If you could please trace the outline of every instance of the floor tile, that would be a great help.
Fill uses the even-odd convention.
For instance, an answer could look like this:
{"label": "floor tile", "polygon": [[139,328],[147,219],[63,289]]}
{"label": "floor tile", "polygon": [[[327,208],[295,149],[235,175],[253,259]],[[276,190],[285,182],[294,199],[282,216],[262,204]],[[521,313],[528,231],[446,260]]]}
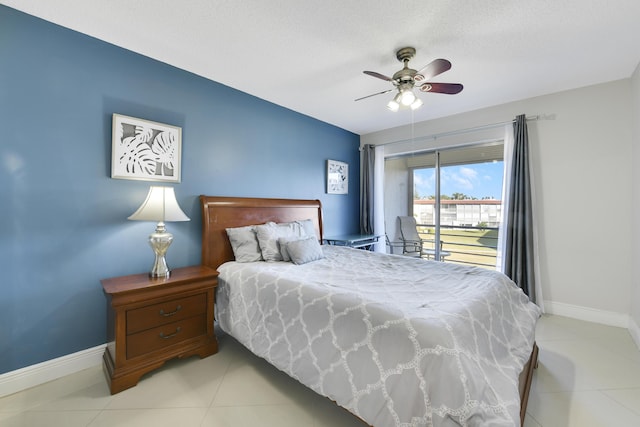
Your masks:
{"label": "floor tile", "polygon": [[249,357],[233,361],[220,384],[220,388],[212,406],[230,406],[239,405],[244,406],[286,404],[309,404],[310,399],[318,397],[314,392],[261,359],[251,355]]}
{"label": "floor tile", "polygon": [[590,390],[640,387],[640,362],[635,362],[629,358],[616,352],[612,347],[606,347],[602,342],[591,340],[538,341],[540,349],[538,374],[534,380],[534,387],[541,392],[546,392],[576,390]]}
{"label": "floor tile", "polygon": [[9,411],[13,412],[37,409],[44,410],[55,408],[61,410],[102,409],[108,402],[108,390],[101,366],[97,366],[55,380],[33,388],[28,389],[0,399],[0,412]]}
{"label": "floor tile", "polygon": [[603,393],[615,401],[622,405],[636,414],[640,416],[640,388],[635,388],[633,389],[624,389],[604,390]]}
{"label": "floor tile", "polygon": [[543,427],[552,427],[556,426],[571,427],[640,427],[640,416],[634,413],[599,391],[541,393],[532,395],[528,407],[529,414]]}
{"label": "floor tile", "polygon": [[96,418],[100,411],[24,411],[26,412],[8,413],[4,413],[0,414],[0,424],[3,427],[50,427],[54,426],[75,427],[84,427],[90,425],[91,421]]}
{"label": "floor tile", "polygon": [[200,427],[206,412],[206,408],[158,408],[154,409],[103,410],[87,427],[147,427],[151,426],[158,427]]}
{"label": "floor tile", "polygon": [[525,418],[524,425],[523,427],[542,427],[531,415],[527,414]]}
{"label": "floor tile", "polygon": [[281,404],[281,405],[228,406],[217,406],[210,408],[205,417],[203,423],[204,426],[213,427],[253,427],[257,426],[266,427],[314,427],[314,420],[311,413],[306,409],[298,405]]}
{"label": "floor tile", "polygon": [[208,407],[213,401],[222,380],[229,366],[236,356],[240,347],[235,341],[229,338],[221,340],[219,353],[203,359],[196,357],[181,359],[170,360],[162,367],[143,376],[137,386],[130,388],[112,396],[106,409],[183,408]]}
{"label": "floor tile", "polygon": [[179,408],[208,407],[213,400],[226,370],[227,364],[221,365],[215,357],[199,359],[195,356],[187,359],[169,361],[162,369],[146,374],[136,386],[114,395],[106,409]]}

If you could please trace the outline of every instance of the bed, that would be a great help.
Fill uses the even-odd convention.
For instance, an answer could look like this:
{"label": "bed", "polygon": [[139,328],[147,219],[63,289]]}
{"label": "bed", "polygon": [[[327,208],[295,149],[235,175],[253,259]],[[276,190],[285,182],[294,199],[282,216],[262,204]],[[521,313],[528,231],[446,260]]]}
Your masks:
{"label": "bed", "polygon": [[[236,261],[227,230],[271,223],[281,224],[305,222],[306,234],[314,233],[314,243],[323,242],[322,204],[317,200],[268,199],[200,196],[202,212],[202,263],[219,270],[216,318],[222,329],[254,353],[318,393],[332,400],[372,426],[513,426],[523,423],[531,380],[538,352],[534,339],[535,324],[540,312],[516,286],[504,276],[494,271],[342,247],[322,245],[321,256],[299,262]],[[295,243],[280,242],[294,253]]]}

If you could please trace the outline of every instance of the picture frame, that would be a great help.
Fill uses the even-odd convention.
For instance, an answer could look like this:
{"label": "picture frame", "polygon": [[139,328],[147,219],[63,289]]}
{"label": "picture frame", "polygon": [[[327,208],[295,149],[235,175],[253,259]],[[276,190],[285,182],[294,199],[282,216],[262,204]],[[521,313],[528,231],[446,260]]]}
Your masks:
{"label": "picture frame", "polygon": [[112,159],[111,178],[121,179],[180,183],[181,177],[182,129],[179,127],[114,113],[112,119]]}
{"label": "picture frame", "polygon": [[335,160],[327,160],[327,194],[348,194],[348,187],[349,179],[348,170],[349,166],[347,163]]}

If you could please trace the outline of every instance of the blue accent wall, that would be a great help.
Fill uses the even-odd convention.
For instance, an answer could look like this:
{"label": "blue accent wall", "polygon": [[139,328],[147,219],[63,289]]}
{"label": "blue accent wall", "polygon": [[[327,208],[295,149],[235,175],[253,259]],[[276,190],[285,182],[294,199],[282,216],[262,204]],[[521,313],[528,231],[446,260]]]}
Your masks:
{"label": "blue accent wall", "polygon": [[[166,257],[172,268],[200,263],[201,220],[198,202],[199,194],[256,197],[306,198],[322,200],[326,235],[359,231],[359,136],[344,130],[176,68],[0,5],[0,374],[105,343],[106,339],[106,302],[99,279],[149,271],[154,258],[146,240],[155,227],[153,223],[125,220],[143,202],[151,182],[110,179],[112,113],[117,113],[182,127],[183,133],[182,183],[173,184],[179,202],[191,221],[167,224],[175,239]],[[326,159],[349,162],[349,195],[329,195],[325,193]]]}

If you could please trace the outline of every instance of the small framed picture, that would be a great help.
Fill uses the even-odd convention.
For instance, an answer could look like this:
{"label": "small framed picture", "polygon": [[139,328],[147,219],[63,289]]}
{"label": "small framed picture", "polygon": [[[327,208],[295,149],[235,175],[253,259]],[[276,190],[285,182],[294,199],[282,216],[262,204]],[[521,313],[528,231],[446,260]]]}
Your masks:
{"label": "small framed picture", "polygon": [[327,193],[332,194],[348,194],[348,183],[349,179],[348,174],[348,164],[344,162],[333,160],[327,160]]}
{"label": "small framed picture", "polygon": [[113,114],[112,125],[112,159],[111,178],[122,179],[180,183],[181,179],[181,128],[173,126],[118,114]]}

